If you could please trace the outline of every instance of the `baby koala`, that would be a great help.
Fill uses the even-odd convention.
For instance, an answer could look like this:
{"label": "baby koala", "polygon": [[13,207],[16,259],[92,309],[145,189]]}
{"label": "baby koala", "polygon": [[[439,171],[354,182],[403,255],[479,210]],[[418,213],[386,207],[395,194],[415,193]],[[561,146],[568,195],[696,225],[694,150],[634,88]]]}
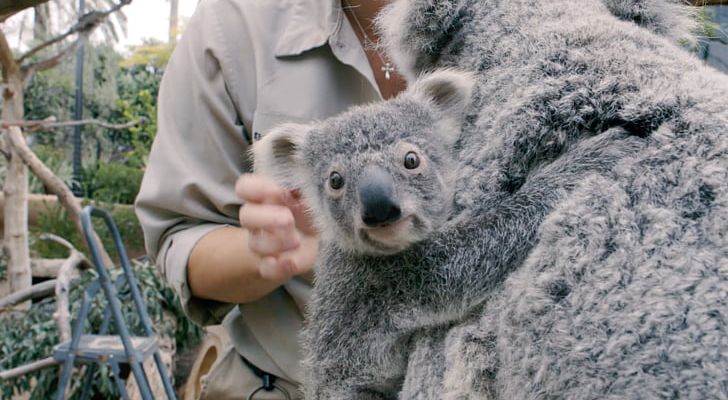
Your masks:
{"label": "baby koala", "polygon": [[425,238],[447,220],[451,211],[456,169],[453,146],[459,135],[465,111],[470,100],[474,79],[467,73],[444,70],[423,78],[404,94],[393,101],[353,108],[340,116],[311,125],[287,124],[271,131],[254,149],[255,171],[272,176],[287,187],[300,188],[326,244],[335,246],[341,251],[379,255],[394,254]]}
{"label": "baby koala", "polygon": [[[303,382],[306,399],[390,399],[407,397],[401,393],[412,349],[435,345],[452,324],[460,322],[477,307],[514,267],[520,264],[534,244],[540,223],[561,197],[588,174],[609,171],[615,163],[640,148],[639,142],[617,127],[579,143],[553,162],[535,167],[522,187],[507,193],[486,182],[500,163],[498,159],[472,159],[477,152],[463,152],[463,148],[486,145],[478,129],[465,128],[478,83],[472,74],[445,69],[421,77],[396,99],[354,108],[339,116],[306,125],[287,124],[270,131],[254,148],[255,171],[270,176],[286,187],[300,189],[321,234],[322,243],[316,270],[316,281],[303,338],[307,376]],[[455,194],[467,193],[473,206],[465,210],[455,207]],[[433,371],[443,371],[445,366],[436,366]]]}

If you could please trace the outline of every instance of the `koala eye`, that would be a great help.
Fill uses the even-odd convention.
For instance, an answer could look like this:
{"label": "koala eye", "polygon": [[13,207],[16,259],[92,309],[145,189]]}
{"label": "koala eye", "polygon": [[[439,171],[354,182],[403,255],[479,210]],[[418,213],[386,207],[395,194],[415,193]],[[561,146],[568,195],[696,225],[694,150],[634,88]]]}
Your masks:
{"label": "koala eye", "polygon": [[410,152],[407,152],[404,158],[404,164],[405,168],[412,170],[412,169],[416,169],[420,164],[420,159],[416,152],[412,151],[408,151]]}
{"label": "koala eye", "polygon": [[343,176],[339,173],[335,171],[332,171],[329,177],[329,183],[330,187],[334,190],[338,190],[342,188],[344,184],[344,180]]}

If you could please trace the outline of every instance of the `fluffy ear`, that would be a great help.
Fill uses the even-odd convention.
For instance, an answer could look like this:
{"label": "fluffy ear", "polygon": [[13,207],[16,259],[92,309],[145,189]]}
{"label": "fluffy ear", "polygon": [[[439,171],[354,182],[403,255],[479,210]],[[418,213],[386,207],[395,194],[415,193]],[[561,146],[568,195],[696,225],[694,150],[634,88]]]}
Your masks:
{"label": "fluffy ear", "polygon": [[302,146],[310,128],[309,126],[300,124],[288,123],[274,128],[260,140],[253,145],[252,151],[254,163],[254,172],[270,176],[279,183],[290,188],[299,188],[302,183],[303,159],[301,155]]}
{"label": "fluffy ear", "polygon": [[408,92],[416,99],[430,103],[438,112],[439,120],[444,123],[443,132],[451,132],[458,135],[463,124],[466,111],[470,105],[474,89],[477,79],[474,74],[467,72],[450,69],[442,69],[422,76],[409,87]]}
{"label": "fluffy ear", "polygon": [[409,91],[416,97],[422,100],[429,101],[445,116],[456,115],[462,115],[467,107],[470,105],[471,98],[476,79],[472,73],[450,69],[442,69],[422,76],[412,84]]}

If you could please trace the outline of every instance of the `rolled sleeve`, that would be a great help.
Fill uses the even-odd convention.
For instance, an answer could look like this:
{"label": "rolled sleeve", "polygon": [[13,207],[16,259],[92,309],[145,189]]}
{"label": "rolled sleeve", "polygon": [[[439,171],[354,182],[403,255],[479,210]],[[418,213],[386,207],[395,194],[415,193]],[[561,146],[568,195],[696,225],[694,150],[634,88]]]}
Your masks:
{"label": "rolled sleeve", "polygon": [[234,305],[230,304],[192,297],[187,279],[187,263],[192,249],[201,238],[210,232],[227,225],[211,224],[203,224],[181,230],[167,237],[161,248],[157,263],[167,281],[179,297],[184,311],[191,320],[203,326],[221,323],[224,317]]}
{"label": "rolled sleeve", "polygon": [[[192,297],[187,282],[187,262],[192,249],[200,238],[216,228],[238,224],[237,218],[240,202],[234,192],[235,181],[242,174],[249,171],[251,163],[247,155],[249,145],[245,125],[250,122],[251,108],[255,102],[255,89],[247,90],[241,88],[240,82],[254,82],[255,69],[251,49],[242,25],[224,24],[232,31],[224,31],[219,19],[230,18],[231,2],[214,0],[202,3],[188,25],[170,60],[161,83],[158,101],[158,128],[138,197],[135,202],[136,212],[143,229],[146,249],[168,282],[180,297],[184,309],[192,320],[201,324],[219,323],[231,305]],[[250,62],[242,55],[250,54]]]}

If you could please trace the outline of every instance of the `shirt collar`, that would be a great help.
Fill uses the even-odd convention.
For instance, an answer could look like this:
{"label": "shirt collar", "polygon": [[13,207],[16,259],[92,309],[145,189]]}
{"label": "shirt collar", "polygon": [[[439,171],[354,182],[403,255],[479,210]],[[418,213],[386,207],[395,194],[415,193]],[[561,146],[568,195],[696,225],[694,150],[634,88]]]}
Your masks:
{"label": "shirt collar", "polygon": [[275,57],[281,57],[298,55],[308,50],[324,45],[334,33],[340,24],[342,11],[339,0],[294,0],[291,6],[292,17],[278,41],[275,48]]}

